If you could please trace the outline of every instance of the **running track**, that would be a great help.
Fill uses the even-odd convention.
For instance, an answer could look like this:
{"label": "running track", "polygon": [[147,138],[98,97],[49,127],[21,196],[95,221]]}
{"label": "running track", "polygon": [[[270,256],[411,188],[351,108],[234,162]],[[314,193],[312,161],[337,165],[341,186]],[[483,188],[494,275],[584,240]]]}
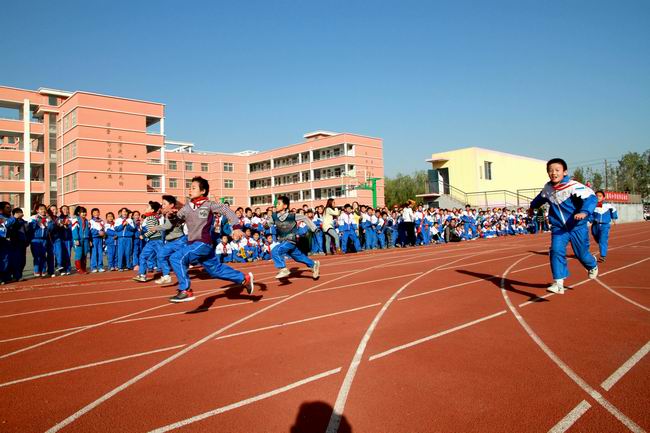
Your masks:
{"label": "running track", "polygon": [[650,431],[650,223],[618,225],[612,232],[611,252],[598,280],[586,280],[586,273],[573,258],[567,294],[550,296],[544,291],[549,281],[547,234],[402,250],[391,250],[322,258],[321,279],[313,282],[310,272],[297,270],[289,283],[275,281],[272,264],[240,265],[256,272],[256,293],[252,297],[196,271],[192,284],[198,300],[177,306],[165,300],[175,289],[131,282],[129,274],[111,273],[23,282],[0,293],[0,432],[140,432],[155,431],[210,432],[617,432]]}

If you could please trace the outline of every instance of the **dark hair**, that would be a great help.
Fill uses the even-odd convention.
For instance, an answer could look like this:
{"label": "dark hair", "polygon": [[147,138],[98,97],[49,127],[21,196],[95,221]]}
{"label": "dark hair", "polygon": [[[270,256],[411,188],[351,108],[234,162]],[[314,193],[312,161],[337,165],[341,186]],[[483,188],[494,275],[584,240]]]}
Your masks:
{"label": "dark hair", "polygon": [[0,204],[0,209],[2,209],[2,210],[8,205],[10,205],[10,203],[6,201],[1,201]]}
{"label": "dark hair", "polygon": [[247,213],[250,211],[252,212],[252,209],[250,207],[246,207],[248,208],[245,208],[244,212]]}
{"label": "dark hair", "polygon": [[12,210],[12,215],[15,215],[17,213],[24,213],[22,209],[18,207],[17,207]]}
{"label": "dark hair", "polygon": [[115,214],[114,216],[113,212],[109,212],[111,211],[107,212],[105,216],[108,218],[109,215],[113,217],[114,218],[115,218]]}
{"label": "dark hair", "polygon": [[69,207],[66,205],[62,205],[61,207],[60,205],[59,211],[62,212],[64,208],[67,208],[69,211]]}
{"label": "dark hair", "polygon": [[92,208],[91,211],[91,216],[93,212],[94,213],[95,211],[100,212],[100,209],[98,208]]}
{"label": "dark hair", "polygon": [[131,212],[128,208],[124,207],[122,208],[117,212],[121,214],[124,209],[125,211],[126,209],[127,213],[131,213]]}
{"label": "dark hair", "polygon": [[595,191],[595,193],[596,194],[600,193],[601,194],[604,196],[605,196],[605,192],[602,190],[599,190]]}
{"label": "dark hair", "polygon": [[547,169],[547,171],[551,164],[561,164],[564,170],[566,171],[568,168],[567,164],[563,159],[559,158],[553,158],[548,161],[546,165]]}
{"label": "dark hair", "polygon": [[160,210],[161,206],[162,205],[158,202],[154,201],[149,201],[148,203],[151,208],[154,212],[158,212]]}
{"label": "dark hair", "polygon": [[334,198],[329,198],[326,203],[326,206],[324,207],[328,208],[333,209],[333,207],[332,203],[334,202]]}
{"label": "dark hair", "polygon": [[203,196],[207,197],[209,192],[209,185],[208,181],[200,176],[195,176],[197,177],[193,177],[191,181],[192,183],[197,182],[199,185],[199,189],[203,191]]}
{"label": "dark hair", "polygon": [[344,209],[351,208],[352,208],[352,205],[348,203],[347,202],[344,206]]}
{"label": "dark hair", "polygon": [[282,196],[277,197],[277,200],[282,202],[282,203],[288,207],[290,206],[290,199],[286,195],[282,195]]}
{"label": "dark hair", "polygon": [[48,209],[46,205],[42,203],[37,203],[34,208],[36,210],[40,209],[42,207],[46,209]]}
{"label": "dark hair", "polygon": [[163,195],[162,198],[162,200],[167,201],[169,204],[176,205],[177,202],[175,197],[171,195]]}
{"label": "dark hair", "polygon": [[77,206],[75,209],[74,214],[75,216],[79,216],[81,212],[83,212],[87,213],[87,209],[85,207],[81,206]]}

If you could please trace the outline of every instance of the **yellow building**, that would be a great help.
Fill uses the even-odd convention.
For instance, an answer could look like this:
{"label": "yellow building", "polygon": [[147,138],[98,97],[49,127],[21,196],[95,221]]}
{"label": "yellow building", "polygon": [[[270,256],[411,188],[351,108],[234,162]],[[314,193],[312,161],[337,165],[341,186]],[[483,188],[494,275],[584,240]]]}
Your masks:
{"label": "yellow building", "polygon": [[432,169],[428,171],[426,194],[420,195],[427,205],[439,207],[452,207],[466,203],[476,206],[527,206],[527,198],[532,198],[548,180],[546,172],[546,161],[523,156],[476,147],[470,147],[446,152],[432,154],[431,158],[425,161],[432,163]]}

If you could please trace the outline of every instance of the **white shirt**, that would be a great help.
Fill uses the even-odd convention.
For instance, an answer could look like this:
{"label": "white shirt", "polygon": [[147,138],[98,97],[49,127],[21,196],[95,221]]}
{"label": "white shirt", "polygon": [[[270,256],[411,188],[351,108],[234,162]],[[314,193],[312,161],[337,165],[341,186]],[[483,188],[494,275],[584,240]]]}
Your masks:
{"label": "white shirt", "polygon": [[230,244],[227,244],[219,243],[216,248],[216,254],[231,254],[232,252],[232,248]]}
{"label": "white shirt", "polygon": [[402,214],[402,218],[404,222],[412,222],[414,221],[413,216],[413,211],[410,207],[406,207],[408,208],[403,209]]}

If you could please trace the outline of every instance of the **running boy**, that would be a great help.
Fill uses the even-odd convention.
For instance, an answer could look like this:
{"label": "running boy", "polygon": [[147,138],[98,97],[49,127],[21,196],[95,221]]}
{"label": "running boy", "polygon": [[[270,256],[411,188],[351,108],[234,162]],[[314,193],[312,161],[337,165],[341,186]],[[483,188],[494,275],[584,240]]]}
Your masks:
{"label": "running boy", "polygon": [[596,192],[597,204],[595,209],[590,219],[591,223],[591,231],[595,241],[598,243],[599,247],[600,257],[599,261],[605,262],[607,254],[610,224],[615,224],[618,217],[616,208],[608,202],[605,202],[605,195],[604,191],[600,190]]}
{"label": "running boy", "polygon": [[316,227],[311,220],[311,219],[304,215],[289,212],[290,200],[287,196],[280,196],[277,201],[276,210],[272,216],[272,224],[276,227],[277,235],[278,245],[272,249],[271,254],[275,267],[280,269],[275,278],[279,279],[288,277],[291,272],[286,267],[284,256],[288,255],[297,262],[305,264],[312,270],[313,279],[319,278],[319,261],[314,261],[302,253],[296,246],[297,236],[297,222],[304,222],[311,231],[316,231]]}
{"label": "running boy", "polygon": [[[191,301],[195,298],[191,289],[188,271],[189,264],[194,261],[201,262],[211,277],[218,278],[241,284],[246,288],[248,294],[252,294],[254,289],[254,281],[252,272],[245,275],[241,272],[221,263],[219,257],[216,257],[211,242],[211,232],[216,213],[226,216],[231,224],[239,224],[239,219],[229,206],[208,200],[209,182],[201,177],[193,177],[189,192],[191,200],[177,212],[178,217],[185,220],[187,231],[188,243],[171,256],[170,261],[179,283],[178,294],[169,300],[174,303]],[[240,239],[244,234],[238,229],[232,232],[233,238]]]}
{"label": "running boy", "polygon": [[567,244],[570,242],[577,258],[588,271],[589,278],[593,279],[597,277],[598,271],[596,259],[589,251],[589,238],[587,222],[597,203],[596,197],[591,189],[580,183],[569,178],[566,163],[563,159],[555,158],[547,161],[547,172],[550,180],[538,195],[531,203],[529,211],[530,216],[534,216],[534,210],[546,203],[550,203],[549,218],[552,228],[552,237],[550,251],[550,261],[554,282],[547,290],[554,293],[564,294],[564,279],[569,276],[566,255]]}

